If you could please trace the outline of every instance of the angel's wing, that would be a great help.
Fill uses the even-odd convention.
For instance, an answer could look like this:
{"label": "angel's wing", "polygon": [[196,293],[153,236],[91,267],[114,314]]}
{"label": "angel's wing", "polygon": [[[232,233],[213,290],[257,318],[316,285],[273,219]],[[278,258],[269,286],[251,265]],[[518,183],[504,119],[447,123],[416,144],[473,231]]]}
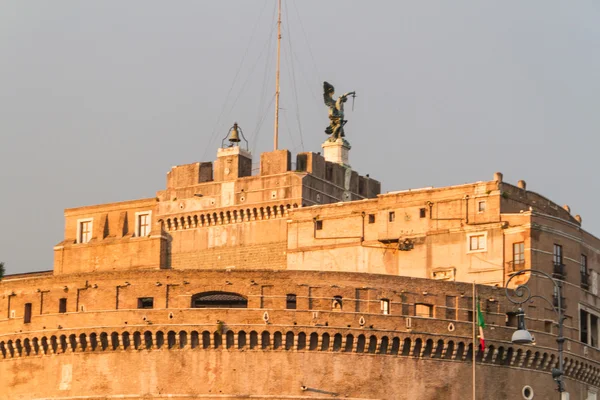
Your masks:
{"label": "angel's wing", "polygon": [[335,107],[335,100],[333,99],[334,89],[333,85],[329,84],[328,82],[324,82],[323,85],[323,96],[325,105],[329,107]]}

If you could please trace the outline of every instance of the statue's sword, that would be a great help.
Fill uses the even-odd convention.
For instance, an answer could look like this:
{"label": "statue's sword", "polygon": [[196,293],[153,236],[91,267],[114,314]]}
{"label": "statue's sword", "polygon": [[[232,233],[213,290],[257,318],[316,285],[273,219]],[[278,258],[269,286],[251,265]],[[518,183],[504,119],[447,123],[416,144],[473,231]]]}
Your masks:
{"label": "statue's sword", "polygon": [[352,98],[353,98],[352,107],[352,111],[354,111],[354,104],[356,95],[357,94],[353,93]]}

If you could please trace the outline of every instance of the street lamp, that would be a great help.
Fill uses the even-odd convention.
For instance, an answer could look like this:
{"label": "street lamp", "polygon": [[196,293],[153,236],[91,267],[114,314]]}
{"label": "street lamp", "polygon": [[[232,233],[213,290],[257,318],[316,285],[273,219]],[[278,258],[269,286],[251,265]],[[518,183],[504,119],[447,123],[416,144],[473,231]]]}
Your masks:
{"label": "street lamp", "polygon": [[[563,336],[563,325],[564,319],[562,307],[561,286],[561,281],[553,278],[548,274],[542,271],[531,269],[525,269],[511,274],[505,285],[507,299],[514,304],[518,304],[517,317],[517,329],[512,336],[512,342],[516,344],[530,344],[534,341],[532,336],[525,326],[525,314],[521,305],[538,297],[549,303],[553,311],[557,314],[558,322],[558,335],[556,341],[558,345],[558,368],[553,368],[551,372],[553,378],[557,384],[557,389],[562,400],[562,394],[565,390],[563,379],[564,371],[563,348],[563,344],[565,340]],[[532,295],[530,290],[527,284],[518,285],[512,295],[509,291],[509,284],[514,277],[529,274],[549,279],[554,285],[557,298],[556,305],[545,297],[540,295]]]}

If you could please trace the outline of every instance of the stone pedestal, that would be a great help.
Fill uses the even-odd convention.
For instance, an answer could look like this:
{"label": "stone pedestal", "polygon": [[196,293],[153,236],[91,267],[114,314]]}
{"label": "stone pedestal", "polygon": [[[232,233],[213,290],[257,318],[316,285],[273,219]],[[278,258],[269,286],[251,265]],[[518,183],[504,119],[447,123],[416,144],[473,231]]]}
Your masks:
{"label": "stone pedestal", "polygon": [[340,138],[334,141],[329,139],[325,141],[322,145],[325,160],[327,161],[345,166],[349,168],[350,167],[349,160],[349,151],[351,148],[350,143],[343,139],[344,138]]}
{"label": "stone pedestal", "polygon": [[252,168],[252,157],[251,153],[237,146],[231,146],[233,147],[219,148],[217,152],[217,160],[215,161],[214,176],[214,181],[219,181],[234,180],[241,177],[251,176]]}

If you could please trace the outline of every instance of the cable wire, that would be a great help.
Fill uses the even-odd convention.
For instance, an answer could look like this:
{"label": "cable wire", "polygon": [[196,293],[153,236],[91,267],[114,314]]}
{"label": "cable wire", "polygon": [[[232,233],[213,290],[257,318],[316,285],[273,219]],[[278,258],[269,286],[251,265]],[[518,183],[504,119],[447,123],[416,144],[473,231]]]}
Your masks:
{"label": "cable wire", "polygon": [[239,64],[236,73],[226,96],[225,101],[222,106],[221,111],[214,126],[209,139],[208,144],[205,149],[202,159],[204,160],[207,155],[207,151],[211,146],[213,141],[216,136],[217,130],[224,112],[226,106],[243,65],[250,48],[250,44],[251,44],[253,40],[259,25],[260,20],[264,11],[269,0],[265,0],[262,8],[256,21],[245,51]]}

